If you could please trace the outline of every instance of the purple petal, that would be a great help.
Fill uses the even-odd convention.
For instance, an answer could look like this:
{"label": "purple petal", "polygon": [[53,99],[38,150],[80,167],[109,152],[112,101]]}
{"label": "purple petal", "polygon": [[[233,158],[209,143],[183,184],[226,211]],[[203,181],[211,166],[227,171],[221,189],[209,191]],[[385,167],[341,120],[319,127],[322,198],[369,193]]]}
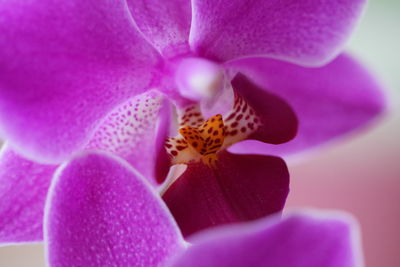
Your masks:
{"label": "purple petal", "polygon": [[157,180],[163,180],[168,173],[170,161],[166,155],[164,147],[164,142],[169,130],[170,124],[169,119],[171,115],[168,108],[168,104],[161,94],[156,91],[149,91],[126,101],[111,111],[97,128],[94,134],[86,148],[88,150],[102,150],[118,156],[126,160],[145,177],[155,185]]}
{"label": "purple petal", "polygon": [[1,152],[0,163],[0,243],[11,243],[32,242],[41,241],[43,238],[42,228],[45,200],[52,176],[57,166],[51,165],[43,165],[32,162],[23,158],[5,145],[4,145]]}
{"label": "purple petal", "polygon": [[167,177],[170,170],[171,164],[171,158],[167,152],[165,148],[165,144],[166,136],[169,134],[171,123],[172,112],[170,103],[164,103],[164,104],[160,110],[160,114],[159,121],[157,129],[157,134],[155,140],[154,154],[155,154],[153,167],[155,180],[159,184],[163,183]]}
{"label": "purple petal", "polygon": [[275,94],[269,92],[251,82],[247,77],[240,73],[232,80],[232,85],[235,91],[241,95],[245,100],[255,111],[262,123],[262,126],[257,129],[258,130],[248,137],[250,139],[254,139],[273,144],[279,144],[287,142],[295,137],[298,127],[298,121],[295,113],[291,107],[285,100]]}
{"label": "purple petal", "polygon": [[155,64],[159,57],[158,53],[144,41],[135,28],[128,10],[122,1],[80,1],[76,0],[56,2],[49,0],[40,0],[29,1],[17,0],[2,2],[0,6],[0,82],[0,117],[1,133],[17,151],[26,156],[41,162],[54,163],[60,162],[87,142],[87,137],[95,127],[97,122],[118,103],[145,90],[155,81],[150,66]]}
{"label": "purple petal", "polygon": [[332,267],[353,267],[361,265],[360,246],[357,228],[353,226],[353,222],[343,215],[339,216],[334,214],[321,217],[308,216],[301,213],[291,215],[280,221],[277,217],[265,219],[253,224],[244,224],[237,226],[224,228],[200,234],[191,240],[195,244],[168,266],[175,267],[188,266],[195,267],[220,266],[239,267],[244,266],[261,267],[268,266],[291,267],[317,266]]}
{"label": "purple petal", "polygon": [[236,155],[221,151],[215,170],[201,163],[189,164],[187,169],[166,191],[163,198],[174,216],[184,235],[189,235],[197,231],[213,226],[256,219],[282,210],[289,190],[289,175],[285,162],[279,158],[253,155]]}
{"label": "purple petal", "polygon": [[158,266],[171,254],[181,248],[182,240],[179,231],[167,209],[158,196],[126,163],[103,154],[86,154],[77,157],[59,170],[59,174],[54,181],[47,201],[46,228],[45,238],[47,247],[50,266]]}
{"label": "purple petal", "polygon": [[305,0],[301,1],[285,0],[272,0],[268,1],[260,0],[251,1],[233,0],[222,0],[218,1],[204,0],[193,0],[193,17],[189,42],[193,49],[203,56],[221,61],[225,61],[239,57],[256,56],[264,56],[287,61],[303,65],[320,65],[334,58],[340,51],[358,19],[366,1],[362,0],[336,1]]}
{"label": "purple petal", "polygon": [[188,42],[191,18],[191,5],[189,0],[170,0],[166,1],[148,0],[128,0],[127,3],[137,26],[148,42],[150,42],[164,57],[172,57],[176,55],[188,53],[190,49]]}
{"label": "purple petal", "polygon": [[385,106],[385,102],[382,88],[366,69],[347,55],[341,55],[325,67],[315,68],[306,68],[283,62],[261,58],[246,59],[234,61],[229,64],[232,68],[241,72],[254,82],[269,92],[277,95],[286,100],[295,111],[299,121],[298,134],[291,142],[277,146],[265,144],[255,141],[245,141],[234,146],[230,150],[236,153],[255,153],[281,155],[297,152],[322,144],[366,126],[382,112]]}

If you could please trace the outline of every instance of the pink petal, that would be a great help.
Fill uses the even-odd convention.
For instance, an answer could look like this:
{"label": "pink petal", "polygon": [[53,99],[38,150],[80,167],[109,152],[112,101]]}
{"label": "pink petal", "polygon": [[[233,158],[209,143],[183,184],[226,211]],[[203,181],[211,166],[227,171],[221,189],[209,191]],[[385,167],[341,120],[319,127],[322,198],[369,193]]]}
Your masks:
{"label": "pink petal", "polygon": [[385,102],[382,88],[366,69],[347,55],[341,55],[331,63],[321,68],[306,68],[278,61],[261,58],[246,59],[235,61],[229,64],[233,68],[239,71],[266,90],[283,98],[292,106],[298,117],[299,123],[298,135],[289,143],[276,146],[261,143],[254,141],[247,141],[237,144],[230,150],[237,153],[256,153],[282,155],[301,151],[322,144],[366,126],[382,112],[385,106]]}
{"label": "pink petal", "polygon": [[87,150],[102,150],[118,156],[126,160],[145,177],[154,184],[159,180],[163,180],[168,173],[170,161],[165,152],[164,144],[170,125],[170,115],[167,102],[162,95],[156,91],[148,91],[124,102],[111,111],[97,128],[89,143],[86,147]]}
{"label": "pink petal", "polygon": [[54,181],[47,201],[46,228],[45,239],[47,243],[48,260],[51,266],[157,266],[173,253],[180,249],[183,242],[176,226],[164,204],[155,192],[126,163],[103,154],[86,154],[77,157],[63,167]]}
{"label": "pink petal", "polygon": [[155,82],[150,66],[156,64],[159,57],[153,48],[145,42],[135,28],[129,12],[122,1],[80,1],[76,0],[56,2],[49,0],[36,0],[30,1],[17,0],[1,2],[0,7],[0,30],[1,34],[0,45],[0,117],[1,133],[17,151],[28,157],[42,162],[55,163],[60,162],[74,151],[82,147],[100,119],[118,103],[145,90]]}
{"label": "pink petal", "polygon": [[276,217],[265,219],[253,224],[244,224],[231,227],[227,227],[197,235],[192,241],[195,244],[168,266],[179,267],[187,266],[196,267],[220,266],[239,267],[244,266],[261,267],[268,266],[291,267],[322,267],[350,267],[361,266],[362,262],[359,252],[360,246],[358,232],[353,223],[347,216],[334,214],[310,216],[306,213],[290,214],[283,221]]}
{"label": "pink petal", "polygon": [[148,42],[152,44],[164,57],[171,57],[176,55],[188,53],[190,49],[188,42],[191,18],[191,5],[189,0],[170,0],[166,1],[148,0],[128,0],[127,3],[137,26]]}
{"label": "pink petal", "polygon": [[24,159],[8,147],[8,145],[3,145],[0,158],[0,243],[11,243],[34,242],[43,240],[42,226],[45,200],[53,173],[57,166],[51,165],[43,165]]}
{"label": "pink petal", "polygon": [[353,29],[365,5],[366,0],[351,0],[347,1],[311,0],[296,1],[292,0],[257,0],[253,1],[231,0],[212,1],[208,0],[192,0],[193,17],[190,35],[190,44],[195,51],[206,57],[224,61],[240,57],[255,56],[263,56],[282,60],[304,65],[321,65],[331,60],[339,53]]}
{"label": "pink petal", "polygon": [[187,170],[166,191],[163,198],[174,216],[184,235],[189,235],[202,229],[218,225],[251,220],[259,218],[282,210],[288,193],[289,176],[286,164],[280,158],[254,155],[236,155],[225,152],[218,153],[219,159],[215,170],[201,163],[189,164]]}
{"label": "pink petal", "polygon": [[291,106],[283,99],[275,94],[269,92],[261,87],[256,85],[245,76],[239,72],[231,82],[235,92],[239,93],[245,100],[255,111],[262,123],[261,127],[257,128],[259,129],[247,138],[254,139],[273,144],[279,144],[287,142],[294,138],[297,132],[298,126],[298,122],[297,117]]}
{"label": "pink petal", "polygon": [[171,122],[172,112],[170,103],[165,103],[160,110],[160,114],[159,121],[157,129],[157,133],[155,141],[154,152],[155,155],[153,168],[154,174],[155,179],[158,184],[160,184],[165,181],[169,172],[171,165],[171,157],[167,152],[165,148],[165,141],[168,134],[171,126]]}

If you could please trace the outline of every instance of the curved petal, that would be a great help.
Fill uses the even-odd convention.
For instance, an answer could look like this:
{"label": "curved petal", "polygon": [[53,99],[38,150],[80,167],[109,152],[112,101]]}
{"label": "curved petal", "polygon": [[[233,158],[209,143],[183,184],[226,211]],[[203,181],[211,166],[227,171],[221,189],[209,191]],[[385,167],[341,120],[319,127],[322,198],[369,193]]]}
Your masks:
{"label": "curved petal", "polygon": [[251,220],[259,218],[282,210],[289,191],[289,175],[285,162],[279,158],[253,155],[236,155],[221,151],[215,170],[201,163],[189,164],[187,169],[164,193],[163,198],[172,213],[185,236],[206,228],[218,225]]}
{"label": "curved petal", "polygon": [[164,147],[164,141],[168,133],[170,124],[169,121],[171,115],[168,108],[168,104],[162,95],[156,91],[153,90],[139,95],[124,102],[111,111],[99,125],[95,131],[89,143],[86,147],[87,150],[102,150],[125,159],[146,178],[155,185],[158,180],[163,180],[168,173],[170,161],[166,154]]}
{"label": "curved petal", "polygon": [[127,0],[127,3],[137,26],[147,40],[165,57],[172,57],[176,55],[188,53],[190,50],[188,42],[190,28],[191,14],[191,5],[190,0],[170,0],[166,1],[148,0]]}
{"label": "curved petal", "polygon": [[167,178],[171,165],[171,159],[167,152],[165,148],[165,144],[166,138],[170,131],[172,112],[170,103],[165,103],[160,110],[160,115],[157,129],[157,133],[155,141],[154,154],[155,154],[154,175],[156,181],[159,184],[163,183]]}
{"label": "curved petal", "polygon": [[239,72],[231,82],[235,92],[239,93],[244,99],[255,111],[262,124],[255,132],[248,137],[248,139],[254,139],[273,144],[279,144],[287,142],[294,138],[296,136],[298,127],[298,120],[296,115],[291,106],[283,99],[277,95],[266,90],[256,85],[245,76]]}
{"label": "curved petal", "polygon": [[140,35],[135,28],[129,12],[123,1],[81,1],[75,0],[69,1],[35,0],[29,1],[13,0],[0,3],[0,121],[2,138],[9,140],[11,145],[23,155],[41,162],[52,163],[60,162],[86,142],[88,136],[98,121],[114,106],[128,97],[144,91],[155,81],[150,66],[158,61],[159,55]]}
{"label": "curved petal", "polygon": [[182,241],[179,231],[167,209],[160,199],[137,173],[125,163],[104,154],[85,154],[77,157],[61,168],[52,185],[47,202],[45,220],[46,229],[45,236],[50,266],[157,266],[173,253],[181,248]]}
{"label": "curved petal", "polygon": [[218,229],[220,231],[211,231],[200,234],[192,240],[194,245],[167,266],[176,267],[191,266],[195,267],[208,266],[228,266],[233,267],[248,266],[261,267],[268,266],[291,267],[317,266],[334,267],[352,267],[361,266],[362,262],[359,254],[360,246],[358,230],[347,216],[334,214],[310,216],[306,213],[294,213],[282,220],[276,217],[263,220],[256,223]]}
{"label": "curved petal", "polygon": [[57,166],[53,165],[43,165],[35,163],[21,157],[6,145],[4,145],[1,152],[0,163],[0,244],[34,242],[43,240],[42,225],[46,195],[54,172]]}
{"label": "curved petal", "polygon": [[262,88],[285,99],[295,111],[299,121],[299,127],[297,135],[291,142],[277,146],[269,145],[254,141],[245,141],[232,147],[230,151],[237,153],[255,153],[281,155],[297,152],[319,145],[363,127],[384,111],[385,101],[382,88],[366,69],[346,54],[342,54],[331,63],[321,68],[306,68],[278,61],[261,58],[246,59],[234,61],[228,64],[232,68],[242,73]]}
{"label": "curved petal", "polygon": [[221,61],[224,61],[240,57],[255,56],[264,56],[309,66],[321,65],[333,59],[340,51],[347,39],[359,17],[366,1],[362,0],[336,1],[322,0],[305,0],[301,1],[285,0],[272,0],[268,1],[260,0],[249,1],[235,0],[221,0],[217,1],[203,0],[193,0],[193,16],[190,37],[190,44],[195,51],[204,56]]}

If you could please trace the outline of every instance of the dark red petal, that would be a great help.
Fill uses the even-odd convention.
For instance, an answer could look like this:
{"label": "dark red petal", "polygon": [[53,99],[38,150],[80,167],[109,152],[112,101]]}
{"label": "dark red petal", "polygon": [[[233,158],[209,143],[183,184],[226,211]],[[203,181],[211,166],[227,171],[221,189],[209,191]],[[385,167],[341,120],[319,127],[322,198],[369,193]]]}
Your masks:
{"label": "dark red petal", "polygon": [[282,159],[270,156],[250,155],[234,155],[225,151],[220,153],[216,169],[212,169],[201,163],[195,163],[189,164],[187,169],[168,189],[162,197],[168,206],[185,236],[189,235],[197,231],[213,226],[256,219],[281,211],[284,206],[289,190],[289,174],[285,163]]}
{"label": "dark red petal", "polygon": [[255,139],[266,143],[277,144],[288,142],[296,136],[298,125],[297,117],[294,111],[288,103],[280,97],[274,94],[270,93],[254,84],[245,76],[239,72],[231,82],[235,91],[241,95],[256,112],[262,121],[263,125],[247,139]]}
{"label": "dark red petal", "polygon": [[387,109],[387,103],[388,98],[383,87],[376,77],[364,66],[354,58],[346,54],[342,54],[325,66],[317,68],[307,68],[267,58],[251,58],[236,60],[229,63],[227,69],[231,72],[237,71],[243,74],[256,84],[270,92],[278,95],[287,101],[295,111],[299,121],[299,130],[294,140],[279,146],[264,144],[254,141],[247,141],[236,144],[229,150],[236,153],[250,153],[274,155],[285,155],[303,152],[327,144],[332,144],[342,138],[366,129],[366,127],[374,125]]}

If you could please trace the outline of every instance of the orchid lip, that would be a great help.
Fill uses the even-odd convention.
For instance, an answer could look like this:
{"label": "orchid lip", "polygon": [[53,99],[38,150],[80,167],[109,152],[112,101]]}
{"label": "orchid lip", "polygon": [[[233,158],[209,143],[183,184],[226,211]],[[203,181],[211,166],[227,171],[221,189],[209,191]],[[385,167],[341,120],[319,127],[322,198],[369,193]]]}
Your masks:
{"label": "orchid lip", "polygon": [[215,167],[215,162],[217,161],[217,157],[216,153],[220,150],[224,142],[225,129],[222,117],[223,115],[217,114],[201,124],[199,127],[184,126],[179,129],[179,132],[185,142],[185,146],[177,146],[176,149],[185,149],[186,146],[190,146],[198,153],[201,155],[201,159],[203,163],[211,167]]}
{"label": "orchid lip", "polygon": [[178,110],[180,124],[179,135],[173,138],[166,138],[165,148],[172,158],[171,164],[187,164],[191,162],[197,162],[201,161],[206,165],[215,169],[218,158],[217,154],[231,145],[247,138],[259,129],[261,125],[261,120],[253,109],[240,95],[235,93],[235,99],[231,109],[224,117],[220,114],[215,115],[204,121],[202,113],[198,104],[187,107],[182,110]]}

